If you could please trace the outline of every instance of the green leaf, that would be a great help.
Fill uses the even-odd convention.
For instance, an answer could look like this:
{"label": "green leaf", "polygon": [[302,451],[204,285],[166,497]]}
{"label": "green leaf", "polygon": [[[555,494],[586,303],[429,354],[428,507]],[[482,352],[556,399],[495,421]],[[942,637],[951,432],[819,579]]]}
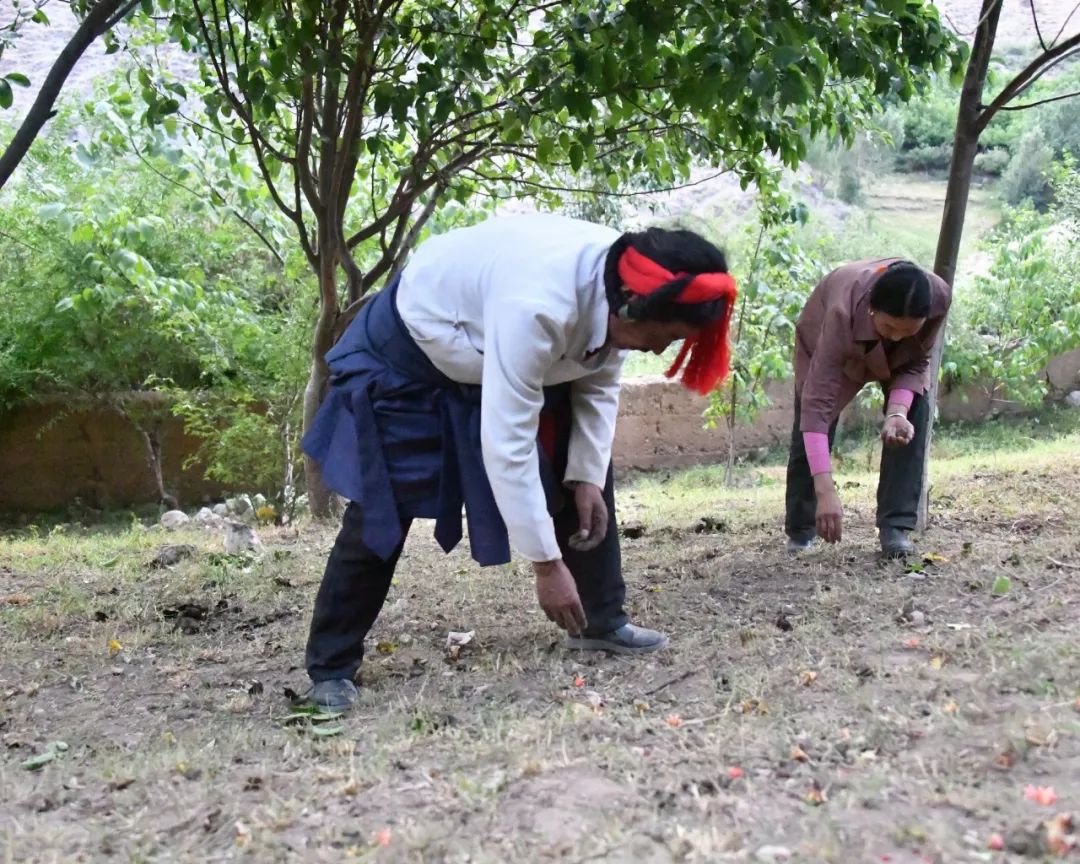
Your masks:
{"label": "green leaf", "polygon": [[793,64],[802,59],[803,53],[799,47],[788,45],[780,45],[772,53],[773,66],[777,69],[782,69]]}
{"label": "green leaf", "polygon": [[22,762],[22,767],[27,770],[32,771],[39,770],[56,759],[58,755],[55,749],[47,749],[47,750]]}
{"label": "green leaf", "polygon": [[93,223],[85,222],[76,227],[71,234],[71,239],[73,243],[80,244],[86,244],[92,242],[97,232]]}
{"label": "green leaf", "polygon": [[0,108],[5,109],[10,108],[13,102],[13,96],[11,87],[7,80],[3,78],[0,78]]}
{"label": "green leaf", "polygon": [[1001,597],[1006,595],[1011,591],[1012,583],[1011,578],[1005,575],[999,575],[994,581],[991,588],[991,593],[995,596]]}
{"label": "green leaf", "polygon": [[576,174],[581,168],[584,161],[584,149],[580,142],[574,141],[570,146],[568,154],[571,167]]}
{"label": "green leaf", "polygon": [[554,140],[548,136],[542,136],[537,144],[536,155],[537,160],[542,164],[548,164],[554,151],[555,144]]}
{"label": "green leaf", "polygon": [[374,89],[374,106],[375,114],[379,116],[383,116],[389,111],[394,95],[394,89],[393,85],[387,82],[380,82]]}
{"label": "green leaf", "polygon": [[30,87],[30,79],[24,74],[16,72],[7,73],[5,77],[8,81],[19,86],[26,87]]}
{"label": "green leaf", "polygon": [[271,72],[275,78],[280,78],[285,76],[288,66],[288,59],[284,51],[278,50],[272,52],[269,56],[269,67]]}
{"label": "green leaf", "polygon": [[305,722],[309,721],[314,709],[302,710],[304,709],[298,709],[292,713],[274,718],[275,722],[285,725],[301,722]]}
{"label": "green leaf", "polygon": [[89,151],[83,143],[79,142],[76,146],[74,153],[76,159],[84,168],[96,168],[99,162],[97,157]]}
{"label": "green leaf", "polygon": [[48,17],[44,11],[38,8],[31,17],[31,21],[35,23],[44,24],[48,25],[50,22]]}
{"label": "green leaf", "polygon": [[330,737],[340,735],[345,729],[345,727],[341,725],[331,726],[325,726],[313,725],[310,730],[313,735],[320,737]]}
{"label": "green leaf", "polygon": [[52,221],[58,218],[65,210],[65,204],[61,202],[55,202],[44,205],[38,209],[38,217],[45,221]]}
{"label": "green leaf", "polygon": [[810,88],[805,78],[798,69],[788,69],[783,76],[780,89],[781,104],[785,106],[802,104],[809,101],[811,97]]}
{"label": "green leaf", "polygon": [[870,22],[880,27],[891,26],[895,25],[896,23],[892,16],[877,12],[871,12],[863,16],[863,20]]}
{"label": "green leaf", "polygon": [[311,720],[314,722],[322,722],[337,719],[343,716],[344,712],[325,711],[315,711],[309,715]]}
{"label": "green leaf", "polygon": [[49,743],[43,752],[26,760],[22,763],[22,767],[27,770],[33,771],[38,770],[55,760],[59,754],[66,752],[69,748],[68,744],[63,741],[55,741]]}

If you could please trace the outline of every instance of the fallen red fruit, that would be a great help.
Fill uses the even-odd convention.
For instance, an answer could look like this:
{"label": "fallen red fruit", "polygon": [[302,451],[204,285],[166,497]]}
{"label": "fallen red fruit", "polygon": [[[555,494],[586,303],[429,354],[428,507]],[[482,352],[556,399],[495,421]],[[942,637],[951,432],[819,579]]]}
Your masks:
{"label": "fallen red fruit", "polygon": [[740,779],[744,776],[744,772],[741,768],[733,766],[728,769],[728,775],[729,779],[735,780]]}
{"label": "fallen red fruit", "polygon": [[1043,806],[1052,806],[1058,799],[1058,795],[1052,787],[1046,787],[1029,785],[1025,788],[1024,793],[1026,798]]}
{"label": "fallen red fruit", "polygon": [[988,840],[988,848],[995,851],[1002,851],[1005,847],[1004,841],[1001,835],[997,833],[992,833]]}

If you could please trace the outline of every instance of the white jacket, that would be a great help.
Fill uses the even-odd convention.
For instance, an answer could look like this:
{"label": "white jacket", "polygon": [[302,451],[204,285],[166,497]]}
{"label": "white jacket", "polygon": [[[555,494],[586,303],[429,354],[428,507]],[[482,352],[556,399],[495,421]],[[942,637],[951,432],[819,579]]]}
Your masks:
{"label": "white jacket", "polygon": [[481,429],[484,466],[513,547],[528,560],[545,561],[561,557],[539,476],[536,438],[544,386],[572,381],[572,428],[565,482],[584,481],[603,487],[609,463],[618,405],[619,377],[625,353],[605,348],[609,310],[603,281],[606,253],[620,233],[604,227],[547,213],[495,219],[427,239],[416,251],[403,272],[397,298],[399,314],[418,345],[441,372],[459,383],[482,384]]}

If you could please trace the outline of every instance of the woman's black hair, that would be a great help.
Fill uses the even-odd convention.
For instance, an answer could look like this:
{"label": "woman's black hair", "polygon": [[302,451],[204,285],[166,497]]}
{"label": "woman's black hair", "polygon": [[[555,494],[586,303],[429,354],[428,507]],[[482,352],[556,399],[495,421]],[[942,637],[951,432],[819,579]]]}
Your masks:
{"label": "woman's black hair", "polygon": [[693,324],[701,324],[715,319],[721,310],[713,307],[726,301],[720,300],[709,303],[680,306],[672,302],[698,273],[728,272],[726,256],[719,248],[696,233],[685,229],[649,228],[641,232],[627,232],[612,244],[605,262],[605,288],[611,311],[615,314],[628,302],[618,270],[619,260],[626,249],[631,247],[673,273],[689,274],[673,280],[649,295],[634,298],[627,309],[628,317],[637,320],[683,320]]}
{"label": "woman's black hair", "polygon": [[925,271],[916,264],[906,261],[898,261],[888,266],[872,285],[870,292],[870,305],[872,309],[899,318],[919,319],[928,317],[931,310],[931,288],[930,281]]}

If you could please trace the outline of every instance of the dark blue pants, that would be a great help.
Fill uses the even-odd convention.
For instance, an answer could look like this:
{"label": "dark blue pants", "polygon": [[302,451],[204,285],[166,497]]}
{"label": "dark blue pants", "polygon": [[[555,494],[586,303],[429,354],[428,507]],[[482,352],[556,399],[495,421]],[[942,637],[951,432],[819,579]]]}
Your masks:
{"label": "dark blue pants", "polygon": [[[914,439],[903,447],[883,447],[877,494],[877,527],[882,528],[890,527],[910,531],[916,527],[918,508],[922,490],[922,473],[929,427],[929,404],[923,396],[917,394],[907,416],[915,430]],[[794,406],[794,419],[787,472],[785,530],[788,536],[798,540],[813,538],[816,532],[816,495],[800,427],[800,401],[797,393]],[[835,420],[828,432],[829,449],[832,450],[837,425]]]}
{"label": "dark blue pants", "polygon": [[[411,521],[402,513],[403,541],[386,561],[369,550],[362,541],[364,507],[351,502],[344,513],[343,524],[330,555],[317,597],[307,646],[306,665],[312,681],[355,677],[362,661],[364,640],[385,602]],[[610,465],[603,493],[610,517],[607,534],[599,547],[584,553],[569,548],[568,539],[580,526],[571,492],[548,483],[547,497],[557,539],[566,564],[574,578],[588,621],[587,635],[600,635],[622,626],[629,619],[623,609],[625,593],[613,487],[613,473]],[[555,437],[553,459],[556,477],[561,477],[565,469],[570,427],[564,422]],[[438,590],[437,582],[427,573],[429,590]]]}

